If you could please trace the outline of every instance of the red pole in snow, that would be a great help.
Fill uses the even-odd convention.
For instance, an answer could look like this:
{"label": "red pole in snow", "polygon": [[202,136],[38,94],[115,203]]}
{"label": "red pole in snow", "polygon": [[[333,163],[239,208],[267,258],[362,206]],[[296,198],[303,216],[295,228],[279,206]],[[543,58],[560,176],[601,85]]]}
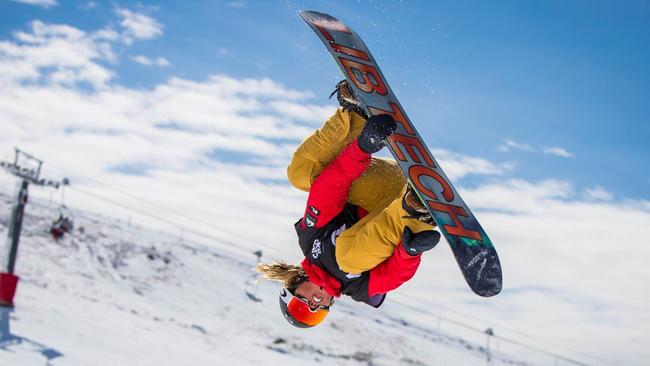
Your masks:
{"label": "red pole in snow", "polygon": [[18,281],[18,277],[11,273],[0,273],[0,306],[7,307],[13,307],[13,300],[15,293]]}

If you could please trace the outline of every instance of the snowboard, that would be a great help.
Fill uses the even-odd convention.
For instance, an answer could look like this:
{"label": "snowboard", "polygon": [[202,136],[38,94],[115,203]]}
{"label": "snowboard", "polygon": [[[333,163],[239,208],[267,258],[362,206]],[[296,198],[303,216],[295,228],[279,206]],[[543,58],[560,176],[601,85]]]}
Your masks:
{"label": "snowboard", "polygon": [[502,287],[502,274],[499,259],[494,246],[472,212],[462,199],[443,170],[433,156],[388,84],[374,58],[360,37],[348,26],[330,15],[314,11],[300,11],[299,14],[317,35],[335,60],[363,105],[368,115],[390,114],[397,123],[398,128],[387,140],[387,145],[408,180],[427,207],[441,232],[448,243],[467,283],[473,292],[481,296],[488,297],[498,294]]}

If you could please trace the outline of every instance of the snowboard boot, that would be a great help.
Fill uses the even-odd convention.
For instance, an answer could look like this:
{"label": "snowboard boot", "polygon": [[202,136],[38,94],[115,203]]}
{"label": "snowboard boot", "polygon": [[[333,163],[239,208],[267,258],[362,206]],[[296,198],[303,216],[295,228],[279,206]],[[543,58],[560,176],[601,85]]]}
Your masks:
{"label": "snowboard boot", "polygon": [[436,225],[431,215],[425,205],[418,195],[409,182],[406,192],[403,197],[402,202],[402,206],[409,215],[402,218],[410,219],[416,219],[431,225]]}
{"label": "snowboard boot", "polygon": [[348,111],[352,111],[362,116],[366,119],[370,118],[369,117],[364,110],[361,103],[348,83],[347,79],[345,79],[336,84],[334,91],[330,95],[330,99],[336,94],[339,104],[344,110]]}

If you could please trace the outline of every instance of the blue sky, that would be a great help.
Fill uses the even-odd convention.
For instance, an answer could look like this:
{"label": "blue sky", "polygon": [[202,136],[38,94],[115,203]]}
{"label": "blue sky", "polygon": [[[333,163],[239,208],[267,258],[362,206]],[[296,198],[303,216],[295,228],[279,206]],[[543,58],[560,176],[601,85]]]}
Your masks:
{"label": "blue sky", "polygon": [[[650,337],[648,247],[638,239],[650,237],[650,172],[647,164],[650,114],[645,88],[649,81],[650,4],[646,2],[581,2],[523,1],[501,2],[285,1],[160,2],[67,2],[52,0],[0,1],[0,158],[10,159],[15,145],[45,160],[43,173],[47,179],[68,176],[72,182],[65,195],[67,205],[178,233],[203,232],[231,242],[261,245],[272,259],[300,260],[292,225],[304,209],[305,195],[286,184],[286,166],[299,142],[333,113],[335,102],[326,99],[341,74],[319,40],[296,14],[301,8],[328,12],[352,26],[363,37],[410,117],[497,247],[504,270],[504,291],[488,301],[470,294],[445,244],[424,258],[419,274],[401,292],[497,323],[524,332],[555,347],[564,347],[610,360],[610,364],[642,364],[650,355],[644,342]],[[49,192],[33,188],[32,196],[49,199]]]}
{"label": "blue sky", "polygon": [[[341,75],[327,53],[296,15],[297,9],[308,8],[329,12],[352,25],[366,41],[405,108],[431,146],[461,151],[497,162],[517,164],[509,174],[527,179],[553,178],[571,181],[578,190],[599,185],[618,198],[650,198],[649,129],[650,104],[645,102],[649,83],[650,5],[646,2],[581,1],[419,2],[366,1],[333,3],[326,1],[240,1],[204,2],[188,7],[186,2],[139,2],[134,4],[115,2],[69,3],[48,7],[37,7],[2,1],[0,7],[3,18],[0,33],[5,38],[35,19],[55,23],[74,23],[76,27],[88,30],[117,22],[114,9],[122,5],[151,16],[164,26],[165,35],[140,45],[137,53],[165,58],[172,66],[155,69],[130,61],[128,48],[114,50],[124,56],[114,66],[121,84],[136,88],[153,86],[174,75],[194,80],[216,73],[248,78],[268,77],[291,88],[312,90],[322,101]],[[572,156],[568,158],[542,152],[548,147],[561,147]],[[508,139],[522,146],[505,152],[498,148]]]}

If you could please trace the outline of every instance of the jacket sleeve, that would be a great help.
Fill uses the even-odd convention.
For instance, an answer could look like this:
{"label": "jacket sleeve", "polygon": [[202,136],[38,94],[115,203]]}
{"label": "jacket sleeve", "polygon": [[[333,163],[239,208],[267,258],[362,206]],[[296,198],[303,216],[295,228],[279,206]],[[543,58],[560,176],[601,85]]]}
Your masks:
{"label": "jacket sleeve", "polygon": [[370,270],[370,275],[368,289],[368,295],[372,297],[379,294],[384,294],[397,288],[412,278],[416,272],[421,261],[421,254],[414,256],[409,255],[405,250],[401,242],[393,252],[391,256],[374,268]]}
{"label": "jacket sleeve", "polygon": [[344,209],[352,183],[366,170],[370,163],[371,155],[365,152],[360,149],[357,141],[355,140],[348,145],[320,174],[315,180],[311,187],[303,220],[303,224],[308,227],[323,227]]}

